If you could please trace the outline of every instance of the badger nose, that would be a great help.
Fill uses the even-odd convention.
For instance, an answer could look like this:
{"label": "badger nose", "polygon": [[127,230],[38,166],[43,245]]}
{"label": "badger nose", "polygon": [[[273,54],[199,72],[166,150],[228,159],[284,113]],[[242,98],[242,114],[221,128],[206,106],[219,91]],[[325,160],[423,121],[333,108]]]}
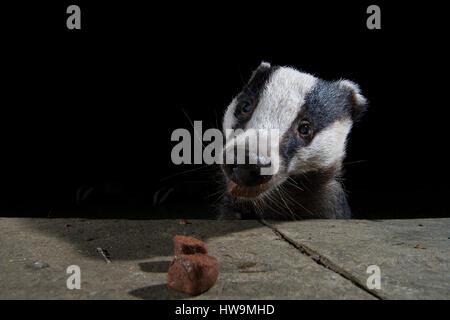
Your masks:
{"label": "badger nose", "polygon": [[239,185],[249,187],[258,186],[267,182],[271,179],[271,175],[261,175],[261,168],[267,165],[262,166],[257,164],[231,164],[229,165],[225,165],[225,170],[229,178],[233,181]]}

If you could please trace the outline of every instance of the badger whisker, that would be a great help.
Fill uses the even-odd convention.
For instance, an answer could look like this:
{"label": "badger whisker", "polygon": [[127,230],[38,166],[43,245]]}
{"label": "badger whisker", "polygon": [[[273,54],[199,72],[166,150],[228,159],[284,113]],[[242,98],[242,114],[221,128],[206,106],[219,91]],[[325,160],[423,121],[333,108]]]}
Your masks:
{"label": "badger whisker", "polygon": [[[281,204],[280,206],[278,199],[274,197],[276,196],[269,193],[268,192],[267,198],[279,209],[275,209],[270,206],[268,207],[272,210],[280,215],[285,217],[290,218],[293,216],[285,212],[284,208]],[[278,187],[277,187],[273,190],[278,190]]]}
{"label": "badger whisker", "polygon": [[286,184],[287,183],[292,186],[296,188],[301,191],[303,191],[305,190],[299,187],[299,186],[294,184],[288,180],[286,180]]}
{"label": "badger whisker", "polygon": [[[207,169],[207,168],[212,166],[212,164],[208,164],[198,168],[195,168],[191,169],[176,173],[172,175],[165,177],[161,179],[160,178],[160,182],[166,181],[167,180],[178,176],[184,174],[201,170]],[[210,168],[213,169],[215,168]]]}
{"label": "badger whisker", "polygon": [[344,162],[343,165],[351,165],[361,163],[367,162],[370,160],[356,160],[358,161]]}
{"label": "badger whisker", "polygon": [[297,216],[298,215],[293,212],[292,211],[287,204],[285,198],[284,200],[283,193],[284,193],[287,198],[290,202],[298,205],[301,206],[300,203],[299,203],[291,198],[289,195],[289,193],[284,190],[282,185],[280,185],[278,189],[280,194],[281,199],[286,203],[286,205],[291,213],[292,213],[293,219],[296,220]]}
{"label": "badger whisker", "polygon": [[[308,213],[312,216],[314,216],[314,213],[313,212],[309,210],[299,202],[292,198],[289,192],[285,190],[285,194],[288,198],[288,199],[304,209]],[[299,188],[302,192],[303,190]],[[292,185],[291,183],[290,185]]]}
{"label": "badger whisker", "polygon": [[184,113],[188,120],[191,126],[194,131],[194,134],[195,138],[199,140],[203,147],[204,149],[205,147],[205,145],[204,145],[202,137],[198,135],[198,133],[195,129],[194,125],[191,119],[187,113],[184,109],[181,109],[183,113]]}
{"label": "badger whisker", "polygon": [[281,192],[281,188],[277,188],[277,190],[279,194],[281,199],[286,207],[290,213],[293,219],[295,220],[295,216],[294,211],[293,213],[289,206],[284,199]]}

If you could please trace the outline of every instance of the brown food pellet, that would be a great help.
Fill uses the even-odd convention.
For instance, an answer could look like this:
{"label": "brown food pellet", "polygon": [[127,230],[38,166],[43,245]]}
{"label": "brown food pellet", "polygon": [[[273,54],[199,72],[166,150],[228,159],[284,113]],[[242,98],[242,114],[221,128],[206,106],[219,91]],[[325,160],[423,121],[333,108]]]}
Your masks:
{"label": "brown food pellet", "polygon": [[207,290],[215,284],[219,274],[219,266],[218,262],[215,258],[205,254],[198,253],[186,255],[183,254],[175,256],[174,260],[171,262],[168,273],[168,287],[178,291],[186,292],[191,295],[197,295]]}
{"label": "brown food pellet", "polygon": [[177,235],[173,238],[174,248],[175,253],[174,251],[175,256],[182,254],[188,254],[186,255],[198,253],[205,254],[209,253],[208,252],[208,249],[205,243],[193,237]]}
{"label": "brown food pellet", "polygon": [[173,238],[175,256],[169,267],[168,276],[168,287],[172,289],[184,292],[194,296],[207,290],[214,285],[218,277],[219,271],[219,266],[218,262],[215,258],[208,255],[208,249],[205,243],[198,239],[191,237],[178,235]]}

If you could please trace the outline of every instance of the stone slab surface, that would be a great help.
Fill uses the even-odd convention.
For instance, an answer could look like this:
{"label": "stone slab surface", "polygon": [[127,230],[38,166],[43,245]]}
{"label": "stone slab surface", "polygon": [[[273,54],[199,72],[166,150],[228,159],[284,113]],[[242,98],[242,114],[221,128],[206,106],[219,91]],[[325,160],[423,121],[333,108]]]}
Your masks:
{"label": "stone slab surface", "polygon": [[[186,225],[177,220],[100,220],[76,219],[0,218],[0,299],[375,299],[375,297],[340,275],[322,266],[290,244],[270,228],[256,221],[230,221],[192,220]],[[168,289],[166,285],[168,267],[173,255],[172,237],[178,234],[193,236],[206,242],[211,255],[219,260],[221,271],[216,283],[209,291],[194,297]],[[66,285],[67,277],[66,270],[69,265],[78,265],[81,270],[81,290],[69,290]],[[96,248],[104,249],[106,259]],[[443,276],[436,274],[436,280]]]}
{"label": "stone slab surface", "polygon": [[324,261],[341,270],[362,285],[366,286],[367,278],[371,275],[366,273],[368,265],[378,265],[381,273],[381,290],[374,290],[381,298],[390,299],[450,299],[450,277],[449,268],[450,246],[450,219],[415,219],[413,220],[333,220],[319,220],[288,222],[278,222],[270,221],[266,222],[296,244],[310,250]]}

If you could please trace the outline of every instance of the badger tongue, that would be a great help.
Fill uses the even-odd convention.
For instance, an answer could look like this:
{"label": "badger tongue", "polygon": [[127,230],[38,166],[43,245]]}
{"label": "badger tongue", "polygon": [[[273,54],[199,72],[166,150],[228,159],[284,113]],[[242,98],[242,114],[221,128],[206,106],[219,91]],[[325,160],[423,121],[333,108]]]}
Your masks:
{"label": "badger tongue", "polygon": [[230,180],[228,183],[228,188],[229,194],[233,197],[254,197],[258,195],[262,190],[264,185],[260,185],[259,187],[243,187]]}
{"label": "badger tongue", "polygon": [[230,180],[228,184],[228,190],[231,196],[235,197],[239,195],[239,186],[237,184]]}

